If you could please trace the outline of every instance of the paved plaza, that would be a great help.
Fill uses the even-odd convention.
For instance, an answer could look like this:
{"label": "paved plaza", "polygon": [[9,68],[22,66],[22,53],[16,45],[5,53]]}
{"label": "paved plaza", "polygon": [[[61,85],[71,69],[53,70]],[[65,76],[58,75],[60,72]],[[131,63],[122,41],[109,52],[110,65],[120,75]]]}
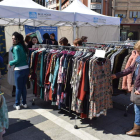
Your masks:
{"label": "paved plaza", "polygon": [[4,95],[6,99],[8,107],[9,113],[9,118],[10,124],[9,128],[4,136],[4,140],[139,140],[139,137],[132,137],[125,135],[125,132],[131,129],[133,125],[134,120],[134,116],[133,107],[131,107],[127,117],[124,117],[124,112],[125,106],[122,105],[129,103],[129,95],[121,95],[113,97],[114,104],[114,108],[108,111],[107,116],[102,116],[98,118],[91,121],[88,119],[82,119],[78,118],[76,122],[79,129],[74,129],[75,121],[75,115],[70,113],[66,110],[58,110],[56,106],[52,106],[50,102],[45,102],[40,99],[35,99],[35,106],[32,105],[32,99],[36,97],[32,94],[32,88],[28,90],[27,100],[28,104],[28,108],[26,109],[21,108],[21,110],[17,110],[13,109],[14,99],[11,95],[12,87],[7,82],[6,76],[4,76],[1,82],[1,90],[5,93]]}

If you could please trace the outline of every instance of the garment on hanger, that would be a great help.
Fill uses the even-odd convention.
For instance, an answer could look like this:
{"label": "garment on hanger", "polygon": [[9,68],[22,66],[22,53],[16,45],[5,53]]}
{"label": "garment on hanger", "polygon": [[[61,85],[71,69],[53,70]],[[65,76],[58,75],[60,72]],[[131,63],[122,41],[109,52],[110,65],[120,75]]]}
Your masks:
{"label": "garment on hanger", "polygon": [[90,85],[90,95],[89,102],[90,100],[89,111],[89,118],[92,119],[94,117],[98,117],[102,114],[106,115],[107,111],[107,109],[109,109],[113,107],[112,96],[113,92],[112,87],[111,70],[111,64],[109,59],[105,59],[104,62],[99,62],[96,59],[92,61],[91,60],[89,69],[90,73],[89,77]]}

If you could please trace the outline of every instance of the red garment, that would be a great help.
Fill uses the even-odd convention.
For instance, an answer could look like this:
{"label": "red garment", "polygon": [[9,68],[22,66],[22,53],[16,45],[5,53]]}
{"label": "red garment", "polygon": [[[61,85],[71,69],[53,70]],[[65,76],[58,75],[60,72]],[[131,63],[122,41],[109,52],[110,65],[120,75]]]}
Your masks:
{"label": "red garment", "polygon": [[47,71],[45,77],[45,84],[50,84],[49,79],[50,73],[50,69],[52,61],[52,59],[55,54],[52,54],[50,60],[49,64],[47,68]]}
{"label": "red garment", "polygon": [[81,113],[81,118],[88,118],[87,115],[88,114]]}
{"label": "red garment", "polygon": [[47,71],[45,77],[45,85],[51,85],[48,87],[50,87],[49,91],[48,95],[49,93],[49,100],[52,100],[52,94],[51,83],[49,82],[50,70],[51,65],[53,56],[57,53],[54,53],[53,55],[52,53],[49,64],[47,68]]}
{"label": "red garment", "polygon": [[85,61],[83,68],[82,77],[81,82],[80,86],[81,85],[79,88],[78,93],[78,100],[79,98],[82,102],[84,98],[86,93],[84,90],[84,88],[85,82],[84,84],[85,80],[85,67],[86,69],[85,65],[86,67],[86,63]]}
{"label": "red garment", "polygon": [[[33,73],[35,73],[37,67],[38,57],[40,52],[37,52],[36,56],[35,57],[35,62],[34,66]],[[32,92],[36,95],[34,96],[37,96],[37,77],[35,77],[34,82],[34,92]]]}
{"label": "red garment", "polygon": [[[82,77],[80,82],[80,86],[78,92],[78,99],[81,100],[81,104],[82,104],[86,93],[84,90],[85,80],[85,67],[86,69],[85,65],[86,67],[86,63],[85,61],[83,68]],[[81,118],[87,118],[87,114],[81,113]]]}

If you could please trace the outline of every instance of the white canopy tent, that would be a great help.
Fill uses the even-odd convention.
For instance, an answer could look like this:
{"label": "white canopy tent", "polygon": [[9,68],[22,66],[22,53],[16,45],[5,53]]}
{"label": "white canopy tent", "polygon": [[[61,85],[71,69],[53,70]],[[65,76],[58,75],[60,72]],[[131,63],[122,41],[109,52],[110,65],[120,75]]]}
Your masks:
{"label": "white canopy tent", "polygon": [[0,2],[0,24],[3,25],[7,26],[10,25],[23,25],[40,26],[56,26],[56,25],[61,23],[61,25],[68,23],[69,24],[72,22],[74,22],[74,14],[70,12],[59,11],[46,8],[47,7],[42,6],[31,0],[2,0],[4,1]]}
{"label": "white canopy tent", "polygon": [[49,9],[43,6],[42,6],[31,0],[4,0],[0,2],[0,24],[1,26],[5,26],[6,46],[7,52],[11,46],[12,42],[11,37],[13,32],[16,31],[21,32],[25,37],[25,32],[23,27],[24,25],[37,26],[35,27],[44,26],[62,26],[67,24],[70,25],[74,22],[74,13],[61,11]]}
{"label": "white canopy tent", "polygon": [[[71,4],[66,8],[62,11],[69,12],[74,12],[74,19],[73,28],[73,32],[76,32],[75,27],[77,27],[77,37],[81,37],[83,35],[87,36],[89,42],[102,43],[106,41],[114,41],[119,40],[120,32],[120,18],[116,17],[106,16],[98,13],[91,10],[87,7],[79,0],[74,0],[72,4]],[[76,33],[73,34],[76,35]],[[73,37],[76,38],[76,36]]]}
{"label": "white canopy tent", "polygon": [[[119,36],[119,30],[118,26],[120,25],[120,21],[119,18],[106,16],[97,13],[89,9],[78,0],[76,0],[64,10],[60,11],[48,9],[38,4],[31,0],[3,0],[0,4],[0,25],[8,26],[11,25],[18,25],[19,27],[24,25],[37,26],[35,27],[42,26],[58,26],[58,35],[60,39],[63,35],[67,37],[68,34],[72,37],[70,44],[74,41],[72,40],[76,38],[76,27],[78,27],[77,34],[77,36],[82,37],[80,36],[84,35],[88,36],[88,41],[100,43],[100,42],[109,41],[117,40],[118,40]],[[65,31],[64,26],[72,26],[73,30],[72,32],[70,29],[71,35],[70,34]],[[101,38],[100,35],[102,36],[102,40],[98,40]],[[109,39],[105,40],[107,36]],[[87,31],[87,27],[89,31],[88,33]],[[110,31],[110,27],[112,27],[111,29]],[[113,37],[112,39],[112,35],[113,33]],[[93,36],[95,36],[94,40]],[[100,33],[99,31],[100,28]],[[104,30],[105,32],[102,31]]]}
{"label": "white canopy tent", "polygon": [[83,23],[85,27],[85,23],[87,26],[87,24],[95,26],[104,25],[115,25],[120,26],[120,18],[116,17],[106,16],[98,13],[91,10],[87,7],[79,0],[74,0],[68,7],[63,10],[63,11],[68,12],[74,12],[74,22],[75,22],[77,26],[83,26]]}

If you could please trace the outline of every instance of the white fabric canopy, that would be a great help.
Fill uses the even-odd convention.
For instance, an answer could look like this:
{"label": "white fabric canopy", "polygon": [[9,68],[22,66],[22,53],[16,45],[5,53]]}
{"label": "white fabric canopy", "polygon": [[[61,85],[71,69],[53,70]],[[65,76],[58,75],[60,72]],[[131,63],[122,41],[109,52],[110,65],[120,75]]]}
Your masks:
{"label": "white fabric canopy", "polygon": [[74,0],[68,7],[63,10],[63,11],[68,12],[74,12],[75,15],[74,20],[77,26],[81,26],[80,25],[85,26],[94,25],[92,26],[105,25],[115,25],[120,26],[120,18],[116,17],[106,16],[98,13],[91,10],[87,7],[80,1],[78,0]]}
{"label": "white fabric canopy", "polygon": [[56,26],[56,25],[61,23],[61,25],[65,24],[69,24],[72,22],[74,22],[74,13],[68,12],[60,11],[49,9],[38,4],[31,0],[5,0],[1,2],[0,3],[0,24],[3,25],[19,25],[20,22],[20,25],[24,25],[41,26],[45,25],[50,26]]}

